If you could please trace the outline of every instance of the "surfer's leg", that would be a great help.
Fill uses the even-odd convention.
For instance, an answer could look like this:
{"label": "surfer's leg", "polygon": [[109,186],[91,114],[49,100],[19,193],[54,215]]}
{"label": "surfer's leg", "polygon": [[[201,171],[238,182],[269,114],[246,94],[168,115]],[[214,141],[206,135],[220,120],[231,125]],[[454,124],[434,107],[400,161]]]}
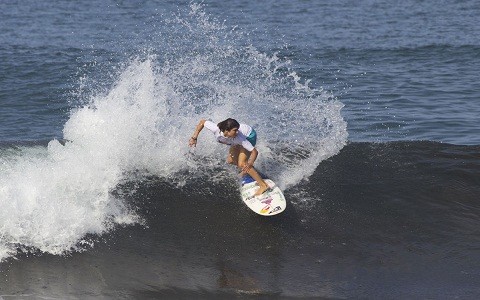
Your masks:
{"label": "surfer's leg", "polygon": [[239,151],[240,150],[238,145],[235,145],[230,147],[229,152],[227,158],[227,163],[231,164],[238,165],[238,161]]}
{"label": "surfer's leg", "polygon": [[262,179],[258,172],[252,166],[248,172],[248,173],[259,185],[259,189],[255,192],[255,196],[261,195],[262,194],[269,189],[269,187],[266,182]]}
{"label": "surfer's leg", "polygon": [[[259,187],[259,188],[255,193],[256,196],[263,194],[269,187],[266,183],[261,177],[259,173],[256,171],[254,167],[251,167],[247,173],[258,183]],[[240,146],[237,146],[238,151],[237,158],[237,166],[241,169],[243,169],[247,162],[250,154],[247,150]]]}

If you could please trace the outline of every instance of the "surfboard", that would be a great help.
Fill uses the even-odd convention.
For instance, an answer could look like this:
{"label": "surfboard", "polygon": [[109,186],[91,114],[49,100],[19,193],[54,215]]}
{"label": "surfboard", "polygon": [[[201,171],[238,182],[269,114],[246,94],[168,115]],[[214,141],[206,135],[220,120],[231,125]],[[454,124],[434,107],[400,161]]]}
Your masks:
{"label": "surfboard", "polygon": [[253,196],[258,188],[258,184],[252,177],[248,175],[243,176],[240,189],[242,201],[252,210],[258,214],[265,216],[272,216],[278,214],[282,212],[286,209],[286,201],[282,191],[272,180],[263,175],[262,176],[267,184],[269,185],[270,189],[269,189],[261,195],[257,196]]}

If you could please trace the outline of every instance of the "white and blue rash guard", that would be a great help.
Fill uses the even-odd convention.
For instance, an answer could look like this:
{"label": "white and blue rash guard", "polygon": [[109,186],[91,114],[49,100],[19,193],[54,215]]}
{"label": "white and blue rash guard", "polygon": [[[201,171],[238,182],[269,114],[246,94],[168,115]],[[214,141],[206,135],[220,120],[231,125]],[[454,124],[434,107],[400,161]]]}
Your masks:
{"label": "white and blue rash guard", "polygon": [[254,148],[255,143],[252,144],[248,139],[251,139],[254,135],[255,139],[252,141],[256,141],[256,135],[255,131],[251,126],[244,124],[240,124],[240,125],[236,138],[231,138],[225,137],[223,133],[216,124],[210,121],[205,121],[204,127],[211,131],[215,136],[216,140],[220,143],[228,145],[240,145],[248,151],[251,152]]}

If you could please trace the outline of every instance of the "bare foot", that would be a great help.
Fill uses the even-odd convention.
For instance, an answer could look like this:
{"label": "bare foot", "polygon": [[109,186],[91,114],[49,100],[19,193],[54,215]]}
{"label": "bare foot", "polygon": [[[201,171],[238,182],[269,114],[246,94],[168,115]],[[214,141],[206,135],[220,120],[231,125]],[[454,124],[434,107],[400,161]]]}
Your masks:
{"label": "bare foot", "polygon": [[258,188],[254,195],[257,196],[261,195],[262,194],[269,189],[269,186],[267,185],[260,185],[259,190]]}

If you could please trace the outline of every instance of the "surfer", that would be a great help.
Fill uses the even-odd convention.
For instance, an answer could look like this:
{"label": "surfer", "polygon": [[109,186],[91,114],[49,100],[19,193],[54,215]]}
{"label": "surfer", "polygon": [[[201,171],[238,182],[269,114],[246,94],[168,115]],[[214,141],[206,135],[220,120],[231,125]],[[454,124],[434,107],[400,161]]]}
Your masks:
{"label": "surfer", "polygon": [[207,120],[201,119],[196,127],[195,131],[189,141],[189,146],[196,146],[197,142],[198,136],[204,127],[214,133],[216,140],[220,143],[230,145],[229,153],[227,157],[227,162],[238,166],[241,170],[240,176],[241,175],[249,174],[259,185],[259,189],[255,193],[256,196],[263,194],[269,187],[253,166],[259,152],[255,149],[257,135],[254,129],[250,126],[246,124],[241,124],[233,119],[229,118],[217,124]]}

